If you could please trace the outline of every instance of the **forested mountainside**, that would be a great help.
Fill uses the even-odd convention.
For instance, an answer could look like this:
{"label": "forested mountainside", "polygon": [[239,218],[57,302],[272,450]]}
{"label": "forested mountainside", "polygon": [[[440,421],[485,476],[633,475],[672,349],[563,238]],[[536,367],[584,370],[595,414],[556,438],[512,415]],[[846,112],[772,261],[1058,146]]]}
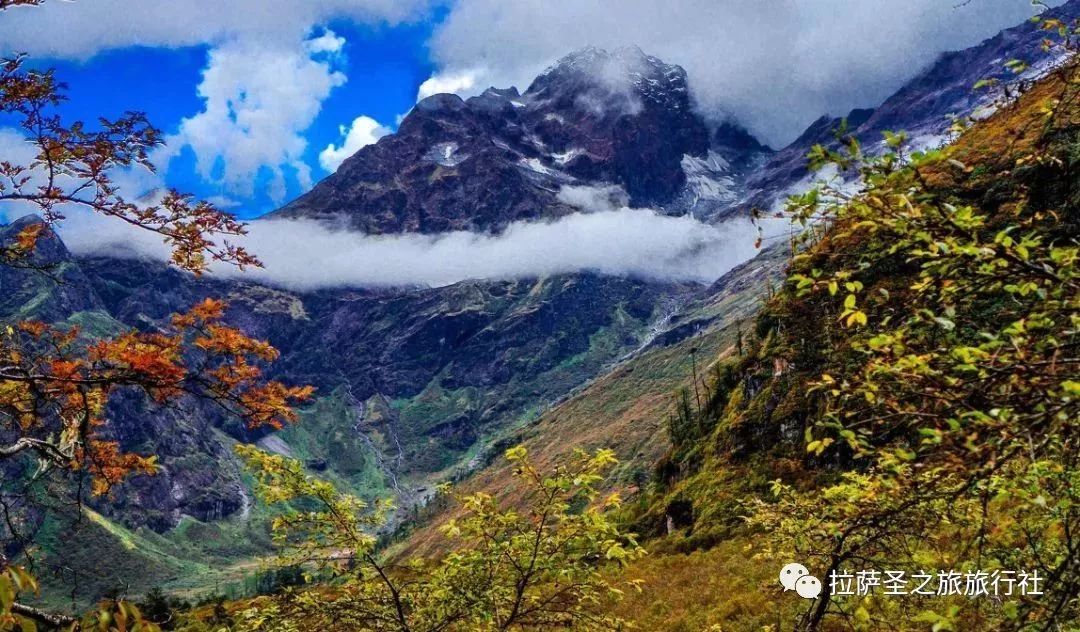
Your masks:
{"label": "forested mountainside", "polygon": [[[501,450],[523,442],[540,470],[556,464],[573,448],[613,448],[620,461],[608,483],[634,499],[623,511],[657,553],[630,567],[650,588],[622,605],[646,628],[668,617],[692,630],[737,616],[756,624],[775,623],[749,615],[772,566],[748,562],[739,549],[757,534],[743,525],[744,498],[764,497],[771,479],[810,489],[849,467],[852,455],[835,448],[806,458],[802,443],[818,412],[806,386],[834,359],[819,356],[842,345],[822,332],[834,330],[831,307],[798,301],[781,281],[794,248],[785,236],[765,241],[761,254],[707,286],[580,273],[509,281],[468,281],[432,288],[290,290],[249,281],[189,275],[152,260],[72,255],[55,233],[45,231],[34,258],[59,274],[62,284],[33,270],[0,268],[0,317],[76,325],[88,339],[133,328],[154,332],[176,313],[210,296],[228,300],[227,321],[281,350],[270,376],[318,388],[294,426],[253,430],[194,400],[163,413],[123,395],[110,403],[111,432],[126,450],[158,454],[162,468],[154,477],[136,477],[74,514],[65,505],[33,516],[30,527],[43,543],[42,567],[48,602],[73,592],[82,604],[119,587],[132,595],[153,584],[191,596],[215,589],[243,593],[258,566],[251,560],[270,551],[269,510],[253,493],[255,484],[232,448],[249,443],[302,462],[307,471],[367,499],[394,497],[401,508],[380,533],[400,535],[394,549],[400,555],[441,550],[433,540],[444,501],[429,502],[439,481],[464,479],[462,487],[516,495]],[[516,220],[548,220],[581,210],[559,195],[562,186],[607,189],[617,202],[720,222],[757,209],[776,211],[784,197],[810,185],[806,156],[818,142],[834,150],[839,119],[824,116],[789,147],[773,152],[735,122],[709,125],[695,112],[683,70],[636,50],[583,50],[565,57],[524,91],[493,89],[468,100],[440,94],[420,102],[397,131],[345,161],[339,170],[272,217],[312,219],[374,233],[435,233],[466,229],[497,233]],[[984,117],[998,93],[971,89],[982,77],[1013,78],[1002,60],[1024,58],[1032,81],[1062,58],[1040,51],[1043,35],[1037,24],[1023,24],[968,50],[946,55],[876,109],[850,113],[847,135],[861,140],[868,156],[882,152],[881,131],[908,129],[919,146],[942,141],[956,118]],[[935,192],[975,202],[993,198],[1009,182],[986,156],[963,157],[1007,112],[973,129],[949,157],[983,179],[951,184],[948,164],[933,168]],[[671,582],[735,564],[747,574],[728,577],[747,593],[727,602],[687,590],[681,598],[650,582]],[[118,563],[104,574],[86,551],[105,552]],[[2,228],[4,244],[16,239],[34,217]],[[1067,21],[1080,13],[1080,2],[1072,1],[1050,14]],[[824,258],[829,236],[805,254]],[[803,270],[799,258],[792,273],[812,277],[817,264]],[[1031,96],[1010,111],[1033,109]],[[673,610],[652,607],[660,594]],[[1066,162],[1062,144],[1046,146]],[[863,278],[863,294],[880,288]],[[1042,199],[1043,209],[1067,199]]]}

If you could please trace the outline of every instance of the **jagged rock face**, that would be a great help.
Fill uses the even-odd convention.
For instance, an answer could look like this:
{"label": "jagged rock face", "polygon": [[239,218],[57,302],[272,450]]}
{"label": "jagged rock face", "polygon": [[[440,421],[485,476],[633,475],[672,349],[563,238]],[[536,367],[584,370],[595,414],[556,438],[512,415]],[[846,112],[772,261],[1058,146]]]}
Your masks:
{"label": "jagged rock face", "polygon": [[[222,466],[231,462],[229,450],[214,436],[214,428],[223,428],[244,439],[243,430],[229,423],[214,407],[190,400],[175,408],[164,409],[150,406],[147,401],[130,390],[120,389],[109,402],[106,438],[118,440],[126,451],[159,455],[163,468],[156,476],[135,477],[106,503],[96,499],[91,503],[105,513],[124,516],[130,526],[148,526],[161,531],[175,525],[183,514],[211,521],[236,512],[244,505],[244,491],[235,467]],[[93,282],[56,233],[46,227],[39,237],[32,255],[12,266],[0,265],[0,323],[31,319],[61,325],[76,325],[85,336],[92,337],[121,331],[126,327],[108,312],[108,301],[101,298],[96,289],[110,290]],[[42,220],[29,215],[9,225],[0,227],[0,244],[8,243],[25,228]],[[183,297],[149,291],[143,298],[156,297],[150,304],[172,306],[171,312],[191,304]],[[140,266],[114,266],[123,274],[137,270]],[[127,324],[149,326],[153,323],[136,320]]]}
{"label": "jagged rock face", "polygon": [[185,514],[202,521],[218,520],[243,510],[248,501],[240,476],[240,469],[227,445],[223,443],[216,429],[230,429],[242,439],[247,439],[212,405],[189,398],[173,408],[152,407],[142,396],[130,391],[119,391],[109,401],[108,414],[110,422],[106,432],[130,452],[157,455],[161,468],[154,476],[132,476],[104,502],[94,500],[97,509],[107,515],[118,517],[129,526],[145,526],[160,532],[175,526]]}
{"label": "jagged rock face", "polygon": [[577,210],[556,199],[561,185],[614,183],[625,187],[634,206],[662,205],[674,199],[688,181],[683,165],[684,156],[706,158],[710,137],[704,121],[692,109],[683,68],[664,63],[633,48],[610,53],[591,47],[563,59],[537,78],[523,95],[515,89],[491,89],[467,100],[445,93],[422,100],[402,122],[398,132],[360,150],[312,190],[273,215],[328,220],[371,233],[410,232],[434,233],[452,230],[499,231],[512,221],[559,217]]}
{"label": "jagged rock face", "polygon": [[[405,474],[418,475],[446,466],[480,437],[507,424],[538,402],[556,400],[641,343],[665,299],[694,291],[694,287],[585,274],[513,281],[471,281],[440,288],[383,290],[342,289],[295,294],[247,283],[194,279],[155,263],[132,262],[121,271],[106,258],[82,261],[112,315],[132,325],[152,327],[173,312],[205,296],[220,296],[230,301],[228,320],[248,333],[265,338],[281,351],[281,358],[269,368],[274,376],[291,382],[314,384],[323,395],[344,387],[358,402],[373,399],[401,402],[392,413],[401,417],[397,432],[407,463]],[[257,439],[224,418],[213,423],[238,440]],[[213,454],[210,449],[195,446],[194,453]]]}
{"label": "jagged rock face", "polygon": [[[24,260],[17,262],[14,266],[0,265],[0,318],[13,317],[53,322],[67,318],[73,314],[98,309],[102,306],[78,266],[73,264],[70,253],[54,231],[46,227],[39,235],[34,252]],[[0,225],[0,245],[10,245],[23,230],[31,225],[41,223],[42,219],[31,215],[22,218],[6,226]]]}
{"label": "jagged rock face", "polygon": [[581,179],[609,181],[623,185],[635,206],[661,205],[671,200],[685,182],[681,162],[684,155],[704,156],[709,148],[709,135],[703,120],[692,110],[685,71],[679,66],[666,64],[636,48],[619,49],[611,53],[595,48],[589,48],[564,58],[535,80],[523,96],[523,112],[527,125],[567,172]]}
{"label": "jagged rock face", "polygon": [[398,133],[386,137],[346,160],[336,172],[272,216],[325,220],[369,233],[419,232],[434,233],[455,230],[496,230],[515,220],[556,217],[573,209],[556,203],[555,194],[560,182],[571,180],[567,175],[539,171],[541,153],[523,140],[524,133],[513,109],[507,111],[507,118],[494,117],[482,109],[469,106],[456,95],[436,95],[420,102],[402,123]]}

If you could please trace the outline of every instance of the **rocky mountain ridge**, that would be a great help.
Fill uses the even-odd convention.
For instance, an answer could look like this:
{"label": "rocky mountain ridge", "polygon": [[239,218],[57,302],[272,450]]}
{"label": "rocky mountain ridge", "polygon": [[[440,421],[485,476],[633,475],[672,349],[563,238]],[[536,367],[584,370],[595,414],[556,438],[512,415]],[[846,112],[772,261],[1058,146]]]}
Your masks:
{"label": "rocky mountain ridge", "polygon": [[370,233],[416,232],[433,233],[455,230],[498,232],[514,221],[556,218],[580,210],[558,195],[563,186],[619,186],[627,193],[624,204],[664,208],[681,215],[700,200],[731,202],[734,173],[769,151],[733,122],[723,125],[712,134],[692,105],[685,71],[631,47],[610,52],[589,47],[565,57],[533,81],[526,91],[493,88],[465,100],[453,94],[438,94],[420,101],[401,123],[399,130],[347,159],[335,173],[270,217],[312,218]]}
{"label": "rocky mountain ridge", "polygon": [[[1025,23],[1006,30],[972,48],[944,54],[877,107],[855,109],[844,116],[824,115],[788,146],[773,152],[732,119],[710,123],[694,107],[684,70],[632,47],[606,51],[592,46],[565,56],[536,78],[525,90],[492,88],[466,100],[452,94],[437,94],[420,101],[401,123],[398,131],[357,152],[312,190],[267,217],[313,219],[369,233],[472,231],[497,233],[513,222],[554,219],[583,209],[559,193],[564,186],[619,187],[627,195],[612,202],[715,222],[748,212],[751,208],[774,209],[783,196],[808,183],[805,154],[813,144],[835,144],[834,131],[845,118],[849,131],[873,151],[881,141],[882,132],[905,130],[920,148],[945,142],[954,120],[991,112],[996,93],[972,88],[980,78],[1011,82],[1018,78],[1003,64],[1014,57],[1031,66],[1020,78],[1033,78],[1053,67],[1056,58],[1041,51],[1044,35],[1033,23]],[[1048,16],[1069,20],[1080,14],[1076,1],[1049,10]]]}

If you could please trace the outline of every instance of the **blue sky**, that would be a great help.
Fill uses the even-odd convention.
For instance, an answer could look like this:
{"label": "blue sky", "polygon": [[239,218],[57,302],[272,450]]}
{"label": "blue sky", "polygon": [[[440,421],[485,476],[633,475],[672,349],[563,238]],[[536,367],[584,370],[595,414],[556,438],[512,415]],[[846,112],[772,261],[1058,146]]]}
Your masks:
{"label": "blue sky", "polygon": [[128,178],[124,191],[131,196],[165,185],[218,201],[242,217],[254,217],[282,205],[304,191],[353,151],[392,130],[420,96],[442,90],[472,95],[491,85],[525,87],[538,72],[561,56],[589,44],[611,48],[632,44],[688,70],[692,93],[702,114],[714,120],[734,118],[775,148],[784,145],[822,114],[843,114],[855,107],[875,106],[943,51],[969,46],[1032,15],[1029,0],[984,0],[961,4],[931,0],[671,0],[368,0],[47,0],[42,7],[13,9],[0,14],[0,51],[27,51],[34,65],[56,67],[59,77],[70,85],[64,116],[89,120],[131,109],[143,110],[168,137],[169,147],[154,157],[162,167],[158,178]]}
{"label": "blue sky", "polygon": [[[93,121],[99,116],[115,116],[125,110],[145,111],[153,124],[167,135],[177,134],[182,119],[201,111],[202,101],[195,91],[208,60],[209,45],[174,48],[135,46],[101,52],[84,61],[35,56],[33,66],[55,69],[59,78],[68,84],[68,100],[60,110],[66,118]],[[341,144],[340,126],[363,114],[395,129],[398,118],[409,110],[415,102],[419,85],[435,70],[427,58],[425,45],[437,20],[418,23],[393,26],[366,27],[343,21],[328,23],[327,28],[345,40],[340,64],[349,80],[329,93],[312,125],[305,130],[307,146],[302,155],[316,181],[329,174],[321,165],[317,155],[329,144]],[[240,204],[229,209],[242,217],[252,217],[278,207],[282,200],[273,200],[264,187],[271,176],[259,173],[254,196],[235,195],[225,184],[206,180],[196,172],[194,151],[187,147],[176,158],[172,159],[162,173],[168,186],[206,198],[227,198]],[[298,181],[287,177],[286,200],[304,192]]]}

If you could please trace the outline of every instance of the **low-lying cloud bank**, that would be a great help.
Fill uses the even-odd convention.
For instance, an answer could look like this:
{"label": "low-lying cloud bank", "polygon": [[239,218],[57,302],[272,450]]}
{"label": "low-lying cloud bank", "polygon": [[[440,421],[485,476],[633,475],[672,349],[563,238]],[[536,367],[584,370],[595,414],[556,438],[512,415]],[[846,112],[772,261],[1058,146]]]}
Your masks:
{"label": "low-lying cloud bank", "polygon": [[[239,241],[261,259],[265,267],[241,272],[227,266],[213,266],[212,275],[244,278],[296,290],[351,286],[441,286],[471,279],[509,279],[583,271],[667,281],[711,282],[736,265],[754,256],[758,228],[747,219],[736,219],[712,227],[688,217],[667,217],[650,210],[622,208],[572,214],[556,221],[514,223],[499,235],[456,232],[434,235],[406,234],[375,236],[334,229],[308,220],[269,220],[252,222],[249,234]],[[79,256],[98,255],[166,260],[169,252],[154,235],[126,227],[106,218],[82,214],[70,215],[59,231],[70,249]]]}
{"label": "low-lying cloud bank", "polygon": [[[334,287],[442,286],[472,279],[509,279],[585,271],[657,280],[709,283],[756,254],[757,237],[768,238],[788,233],[791,224],[785,219],[761,219],[761,229],[747,218],[737,218],[712,226],[691,217],[668,217],[653,210],[628,208],[626,191],[616,186],[565,186],[558,192],[560,201],[583,210],[553,221],[517,222],[498,235],[462,231],[432,235],[411,234],[371,235],[331,227],[312,220],[256,220],[249,224],[249,234],[232,240],[256,255],[265,267],[241,271],[223,264],[211,265],[211,275],[230,278],[241,277],[298,291]],[[169,261],[171,253],[158,235],[78,207],[59,208],[67,218],[55,227],[68,248],[77,256],[101,255]],[[0,145],[17,158],[30,159],[35,151],[16,133],[0,127]],[[39,210],[29,203],[0,203],[0,222],[13,220]]]}

